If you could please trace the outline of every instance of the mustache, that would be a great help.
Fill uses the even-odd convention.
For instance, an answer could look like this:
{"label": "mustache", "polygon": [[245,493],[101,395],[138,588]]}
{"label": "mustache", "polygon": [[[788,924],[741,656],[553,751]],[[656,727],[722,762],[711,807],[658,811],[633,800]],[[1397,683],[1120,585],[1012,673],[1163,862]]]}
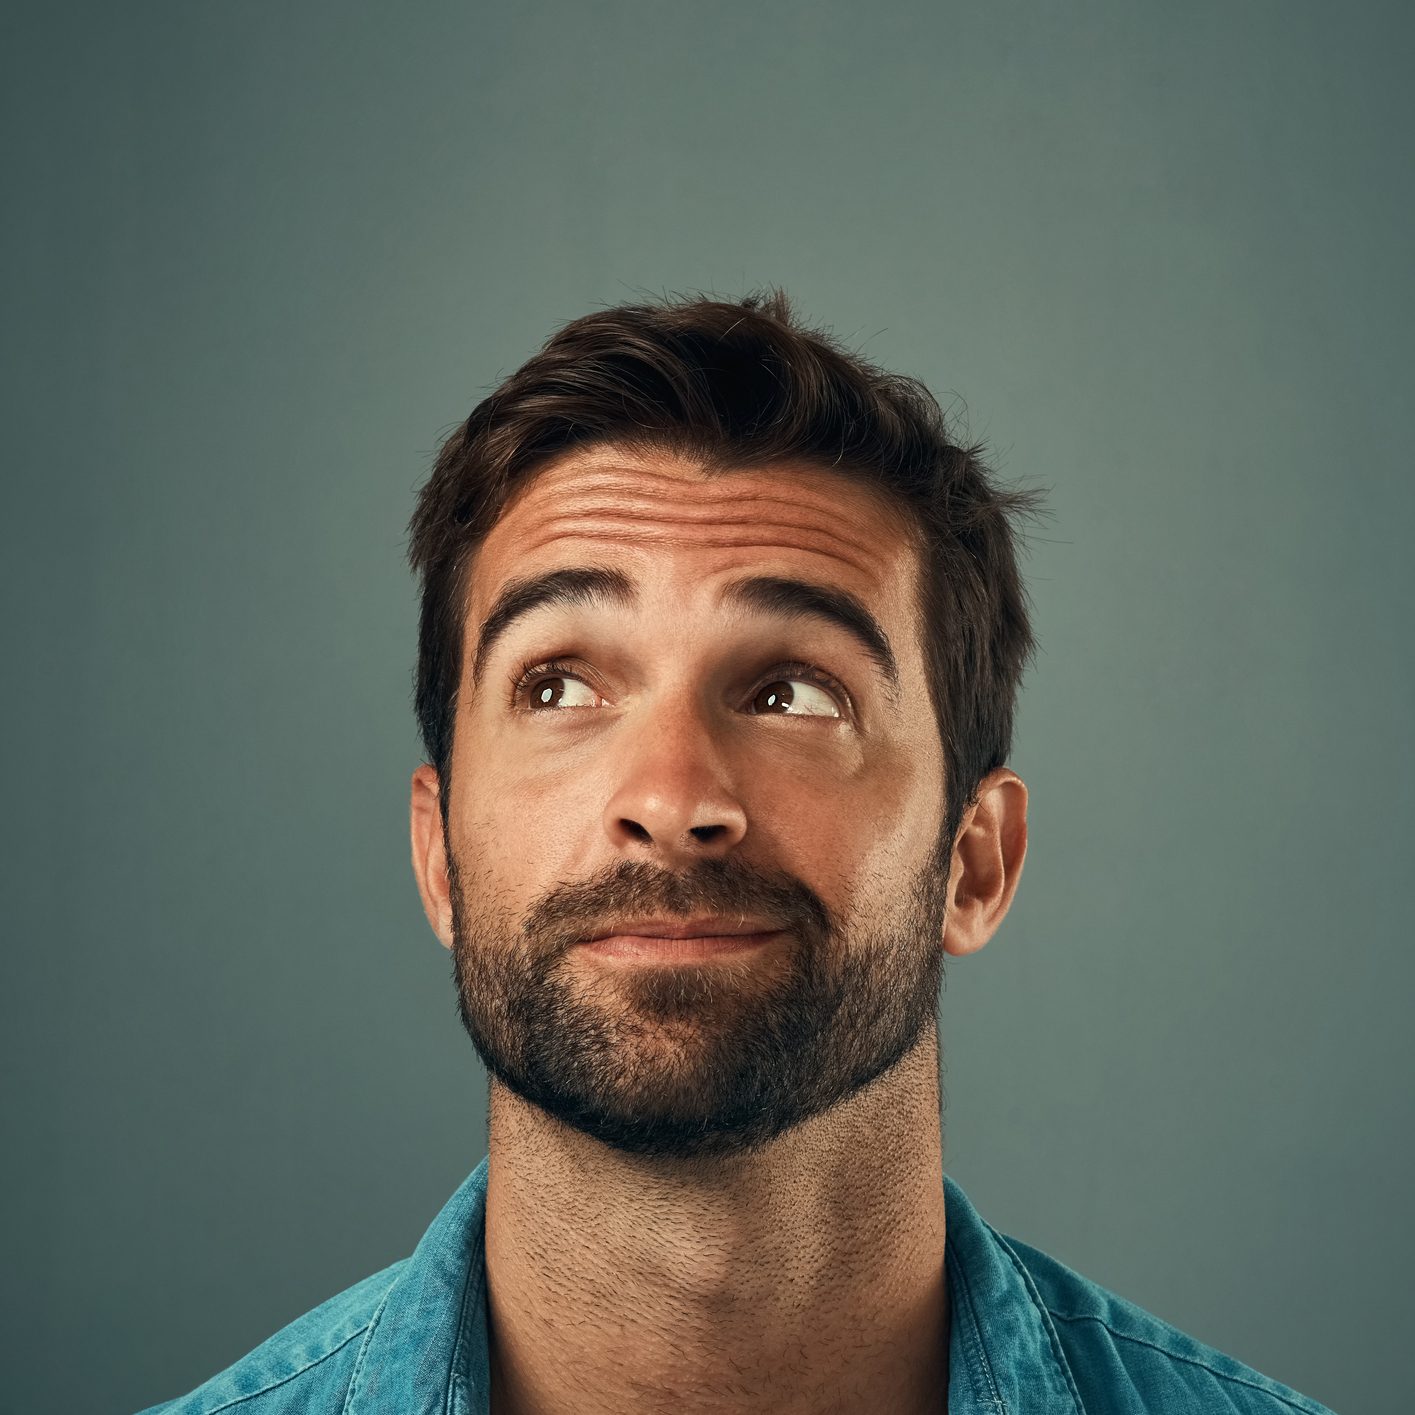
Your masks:
{"label": "mustache", "polygon": [[[685,919],[704,916],[737,916],[778,921],[781,927],[817,937],[829,935],[834,923],[826,906],[808,886],[783,872],[760,872],[736,859],[705,860],[685,871],[667,871],[642,861],[621,861],[601,874],[582,881],[559,884],[526,909],[520,924],[524,935],[541,940],[554,939],[569,947],[614,919],[667,917]],[[449,875],[454,877],[453,856],[448,853]]]}

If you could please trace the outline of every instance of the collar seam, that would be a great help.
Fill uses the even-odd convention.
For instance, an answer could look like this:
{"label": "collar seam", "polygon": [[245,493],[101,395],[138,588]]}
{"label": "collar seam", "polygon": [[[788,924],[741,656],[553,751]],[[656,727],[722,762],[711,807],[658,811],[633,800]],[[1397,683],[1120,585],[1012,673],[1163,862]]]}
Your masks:
{"label": "collar seam", "polygon": [[389,1287],[378,1305],[364,1330],[364,1339],[355,1362],[348,1392],[342,1409],[344,1415],[357,1415],[356,1403],[366,1359],[374,1336],[385,1309],[394,1291],[398,1286],[403,1277],[402,1271]]}
{"label": "collar seam", "polygon": [[[476,1305],[485,1287],[486,1279],[485,1234],[485,1210],[483,1206],[480,1243],[473,1245],[467,1273],[463,1282],[457,1321],[457,1333],[449,1366],[448,1382],[444,1400],[444,1415],[455,1415],[455,1393],[459,1385],[466,1386],[471,1383],[463,1376],[463,1367],[469,1346],[467,1335],[469,1309]],[[484,1303],[485,1329],[489,1340],[491,1315],[489,1303]],[[490,1396],[488,1373],[487,1401]]]}
{"label": "collar seam", "polygon": [[[953,1311],[952,1320],[957,1323],[960,1317],[967,1318],[961,1329],[960,1341],[973,1382],[975,1397],[999,1415],[1008,1415],[1008,1407],[999,1389],[980,1330],[976,1309],[966,1275],[951,1242],[946,1242],[945,1257],[950,1279],[950,1301]],[[952,1370],[950,1365],[950,1384],[952,1379]]]}
{"label": "collar seam", "polygon": [[1023,1284],[1030,1300],[1034,1305],[1046,1334],[1054,1362],[1062,1376],[1073,1400],[1075,1410],[1084,1415],[1084,1405],[1063,1350],[1049,1310],[1042,1300],[1030,1273],[1008,1241],[985,1220],[981,1220],[984,1226],[1012,1264]]}
{"label": "collar seam", "polygon": [[1091,1321],[1101,1325],[1112,1338],[1146,1347],[1173,1360],[1196,1366],[1216,1378],[1246,1387],[1283,1401],[1293,1409],[1307,1413],[1311,1409],[1310,1405],[1297,1404],[1279,1392],[1242,1376],[1223,1371],[1200,1359],[1168,1348],[1139,1336],[1118,1330],[1103,1318],[1094,1314],[1049,1313],[1057,1320],[1069,1322]]}
{"label": "collar seam", "polygon": [[367,1329],[361,1326],[318,1356],[312,1359],[298,1369],[268,1383],[257,1390],[242,1394],[214,1406],[203,1408],[202,1415],[215,1415],[266,1394],[299,1377],[336,1354]]}

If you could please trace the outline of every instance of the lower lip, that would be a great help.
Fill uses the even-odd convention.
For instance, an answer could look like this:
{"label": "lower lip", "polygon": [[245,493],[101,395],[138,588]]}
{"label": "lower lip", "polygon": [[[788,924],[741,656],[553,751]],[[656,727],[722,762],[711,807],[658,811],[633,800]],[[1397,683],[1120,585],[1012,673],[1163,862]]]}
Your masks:
{"label": "lower lip", "polygon": [[738,955],[761,946],[782,936],[782,931],[740,935],[669,938],[631,935],[617,935],[581,944],[580,948],[598,956],[672,963],[701,961]]}

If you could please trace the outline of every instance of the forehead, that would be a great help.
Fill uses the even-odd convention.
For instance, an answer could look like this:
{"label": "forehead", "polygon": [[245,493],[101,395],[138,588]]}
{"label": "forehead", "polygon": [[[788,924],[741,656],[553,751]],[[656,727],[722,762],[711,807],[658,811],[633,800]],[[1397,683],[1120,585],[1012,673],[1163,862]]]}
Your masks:
{"label": "forehead", "polygon": [[467,628],[472,633],[507,579],[589,561],[619,560],[636,579],[673,596],[709,592],[714,583],[745,571],[794,575],[850,591],[901,631],[914,623],[918,559],[910,518],[886,494],[841,474],[807,463],[705,475],[694,462],[668,453],[644,453],[606,446],[574,450],[548,463],[515,495],[478,549],[469,586]]}

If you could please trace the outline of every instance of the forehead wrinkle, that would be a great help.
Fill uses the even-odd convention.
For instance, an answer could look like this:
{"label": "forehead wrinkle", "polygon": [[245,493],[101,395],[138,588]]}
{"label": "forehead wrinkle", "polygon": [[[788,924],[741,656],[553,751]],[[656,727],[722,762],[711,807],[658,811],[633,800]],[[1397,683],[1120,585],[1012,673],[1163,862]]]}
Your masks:
{"label": "forehead wrinkle", "polygon": [[[711,484],[697,485],[680,481],[662,492],[620,484],[586,485],[582,482],[554,494],[555,509],[562,512],[589,513],[606,510],[612,514],[624,512],[622,505],[605,505],[606,493],[617,502],[634,501],[663,504],[681,510],[703,508],[709,515],[718,514],[713,508],[724,502],[735,508],[747,502],[764,507],[779,507],[791,513],[816,512],[823,525],[838,515],[838,509],[821,506],[808,496],[758,490],[750,492],[723,490]],[[869,512],[884,525],[892,526],[900,517],[894,507],[886,505],[866,488],[851,484],[866,502]]]}
{"label": "forehead wrinkle", "polygon": [[[641,546],[661,545],[686,549],[785,549],[830,556],[847,564],[864,576],[873,578],[870,567],[879,560],[866,547],[822,528],[818,534],[834,544],[829,548],[797,540],[763,536],[761,524],[749,519],[726,523],[717,519],[699,523],[721,528],[740,523],[745,529],[740,535],[675,535],[671,529],[655,535],[644,523],[652,518],[641,518],[640,527],[631,531],[603,524],[593,527],[565,523],[563,516],[544,528],[545,534],[527,547],[527,551],[538,551],[561,540],[578,539],[605,541]],[[816,533],[817,528],[790,527],[792,531],[808,530]]]}
{"label": "forehead wrinkle", "polygon": [[[607,495],[619,498],[637,498],[679,504],[689,501],[708,502],[726,500],[738,503],[746,494],[756,501],[798,509],[811,504],[803,501],[799,490],[789,491],[779,485],[783,478],[773,478],[771,488],[759,486],[748,494],[739,490],[743,478],[739,476],[724,487],[725,478],[704,481],[675,478],[661,478],[666,484],[661,488],[642,486],[638,480],[577,478],[566,487],[555,493],[559,501],[576,497],[591,499]],[[872,499],[870,490],[857,482],[847,482],[841,477],[828,483],[833,488],[852,489]]]}
{"label": "forehead wrinkle", "polygon": [[[709,493],[721,482],[729,478],[769,477],[774,482],[793,476],[832,475],[823,468],[801,464],[794,468],[786,463],[771,468],[744,466],[707,473],[699,463],[659,459],[634,464],[607,462],[602,460],[578,459],[572,454],[564,460],[543,464],[535,480],[569,482],[586,487],[625,490],[642,483],[661,484],[668,495],[679,494],[684,489]],[[677,466],[677,471],[662,471],[663,466]]]}
{"label": "forehead wrinkle", "polygon": [[839,509],[819,507],[807,501],[772,498],[738,497],[688,504],[680,497],[667,498],[635,497],[608,502],[599,498],[565,496],[556,499],[552,513],[563,516],[620,517],[631,519],[659,519],[687,524],[705,524],[728,519],[747,521],[770,521],[778,517],[785,523],[828,527],[839,519]]}
{"label": "forehead wrinkle", "polygon": [[[602,498],[607,494],[617,499],[667,503],[675,510],[688,510],[686,503],[699,503],[707,514],[672,517],[688,524],[724,519],[713,507],[725,500],[736,511],[746,501],[755,505],[781,508],[791,514],[790,528],[816,531],[842,543],[850,543],[831,529],[840,523],[839,508],[819,505],[810,494],[809,478],[818,478],[833,491],[864,500],[863,523],[914,546],[916,527],[903,508],[893,503],[886,490],[809,465],[800,472],[759,473],[771,477],[771,485],[743,493],[718,483],[754,475],[749,469],[723,473],[710,478],[688,477],[649,469],[614,469],[592,464],[588,470],[569,463],[543,473],[527,487],[528,500],[534,501],[537,486],[545,495],[547,482],[564,484],[552,492],[554,514],[560,517],[609,514],[632,518],[634,513],[621,505],[605,507]],[[804,484],[794,494],[781,484],[788,476],[801,476]],[[661,488],[641,485],[645,478],[663,484]],[[652,511],[638,519],[653,519]],[[743,520],[760,520],[749,514]]]}
{"label": "forehead wrinkle", "polygon": [[[616,525],[646,527],[654,525],[682,529],[702,526],[717,529],[741,526],[756,534],[743,544],[759,545],[761,534],[812,535],[830,544],[819,548],[822,553],[833,553],[861,571],[879,559],[879,546],[843,532],[840,514],[802,502],[767,497],[772,504],[796,514],[765,523],[762,516],[750,510],[744,511],[739,498],[725,515],[720,506],[705,506],[700,514],[683,514],[682,498],[672,498],[672,515],[656,509],[633,509],[620,505],[606,506],[587,499],[586,505],[560,498],[545,508],[545,515],[531,518],[529,533],[537,536],[537,547],[561,537],[619,535],[632,540],[635,536],[615,529]],[[908,546],[910,537],[886,521],[878,528]],[[592,531],[585,523],[591,521],[598,523]],[[729,540],[703,543],[727,545]]]}

